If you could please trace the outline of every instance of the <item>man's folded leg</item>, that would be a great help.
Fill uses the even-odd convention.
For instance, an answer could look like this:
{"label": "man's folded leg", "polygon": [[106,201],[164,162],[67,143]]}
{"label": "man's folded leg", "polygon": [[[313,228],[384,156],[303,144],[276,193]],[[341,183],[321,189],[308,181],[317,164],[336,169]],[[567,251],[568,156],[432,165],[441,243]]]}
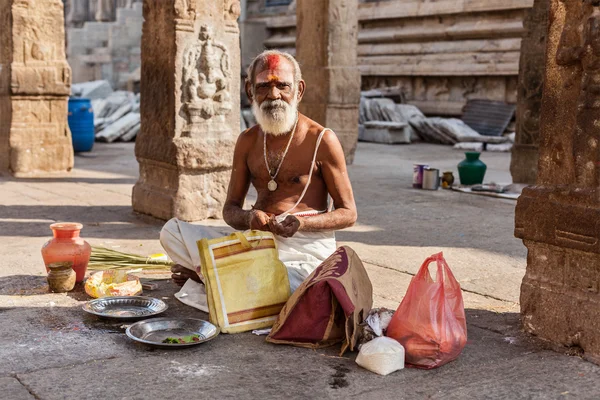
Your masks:
{"label": "man's folded leg", "polygon": [[[191,271],[187,275],[184,270],[179,275],[186,276],[190,276],[197,273],[197,269],[200,265],[200,258],[197,245],[197,241],[203,238],[211,239],[224,236],[213,228],[189,223],[173,218],[164,225],[160,233],[160,241],[163,248],[171,260],[185,268]],[[176,298],[185,304],[194,307],[208,313],[208,308],[205,288],[204,284],[195,280],[190,278],[184,284],[179,292],[175,294]]]}

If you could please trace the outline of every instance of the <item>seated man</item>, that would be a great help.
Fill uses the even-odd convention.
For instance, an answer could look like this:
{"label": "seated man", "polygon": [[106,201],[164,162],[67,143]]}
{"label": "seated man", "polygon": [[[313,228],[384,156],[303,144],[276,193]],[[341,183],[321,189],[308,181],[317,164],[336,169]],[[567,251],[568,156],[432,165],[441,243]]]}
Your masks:
{"label": "seated man", "polygon": [[[258,124],[240,134],[235,149],[231,177],[223,213],[225,222],[236,230],[253,229],[272,232],[276,238],[280,260],[287,266],[291,290],[295,290],[324,260],[336,250],[334,231],[352,226],[358,217],[342,148],[335,134],[298,112],[297,108],[305,90],[299,65],[291,55],[276,51],[265,51],[256,57],[250,65],[245,88]],[[186,284],[177,298],[195,307],[199,296],[191,292],[205,290],[195,269],[200,264],[196,240],[223,236],[210,228],[171,219],[161,231],[161,243],[176,265],[172,267],[174,281],[180,285]],[[257,191],[257,200],[251,210],[244,210],[243,205],[251,183]],[[328,210],[328,195],[332,198],[333,210]]]}

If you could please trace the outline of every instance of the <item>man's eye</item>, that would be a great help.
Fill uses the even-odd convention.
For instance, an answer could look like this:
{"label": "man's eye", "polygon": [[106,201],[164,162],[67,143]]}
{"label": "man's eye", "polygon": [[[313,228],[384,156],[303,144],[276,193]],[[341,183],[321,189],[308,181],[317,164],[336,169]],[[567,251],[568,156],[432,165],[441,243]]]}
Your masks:
{"label": "man's eye", "polygon": [[283,83],[285,84],[280,84],[278,85],[278,89],[282,90],[290,88],[290,86],[291,85]]}

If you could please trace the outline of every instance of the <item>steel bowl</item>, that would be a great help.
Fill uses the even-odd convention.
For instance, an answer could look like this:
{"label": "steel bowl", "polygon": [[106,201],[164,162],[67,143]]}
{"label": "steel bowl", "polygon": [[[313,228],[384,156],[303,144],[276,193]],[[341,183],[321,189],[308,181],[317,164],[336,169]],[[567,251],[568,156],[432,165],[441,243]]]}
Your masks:
{"label": "steel bowl", "polygon": [[[194,346],[208,341],[215,338],[220,332],[219,328],[207,321],[199,319],[189,318],[155,318],[138,322],[127,328],[126,333],[128,337],[138,342],[155,347],[173,349]],[[167,337],[179,337],[198,334],[201,341],[188,343],[162,343]]]}
{"label": "steel bowl", "polygon": [[115,297],[106,297],[92,300],[85,303],[82,307],[84,311],[102,318],[109,318],[123,320],[135,320],[155,316],[162,313],[167,310],[168,306],[162,300],[150,297],[140,296],[117,296]]}

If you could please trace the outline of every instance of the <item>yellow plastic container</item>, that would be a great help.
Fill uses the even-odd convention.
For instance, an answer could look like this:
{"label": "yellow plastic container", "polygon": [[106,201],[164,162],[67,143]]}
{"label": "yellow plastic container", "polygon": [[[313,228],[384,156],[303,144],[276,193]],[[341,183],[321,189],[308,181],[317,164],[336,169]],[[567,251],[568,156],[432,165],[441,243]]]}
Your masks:
{"label": "yellow plastic container", "polygon": [[237,232],[228,236],[211,240],[203,239],[198,242],[202,266],[202,274],[205,281],[210,317],[210,322],[218,326],[226,333],[235,333],[271,327],[290,296],[290,290],[286,266],[279,260],[274,236],[270,232],[248,231],[244,233]]}

